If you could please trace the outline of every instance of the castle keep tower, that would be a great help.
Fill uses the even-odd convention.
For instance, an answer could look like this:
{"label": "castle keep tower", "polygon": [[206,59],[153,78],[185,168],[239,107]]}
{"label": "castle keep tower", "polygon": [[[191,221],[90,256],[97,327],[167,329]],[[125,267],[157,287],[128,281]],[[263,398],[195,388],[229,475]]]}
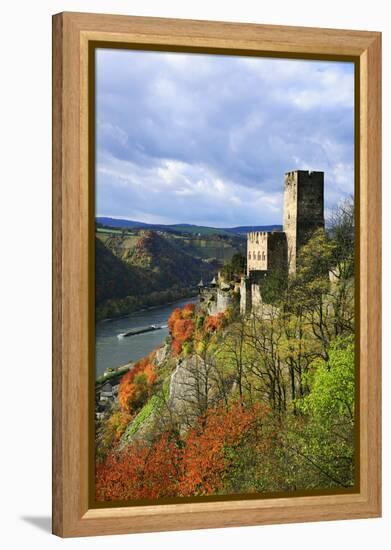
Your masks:
{"label": "castle keep tower", "polygon": [[283,230],[286,235],[288,250],[288,268],[290,276],[296,274],[297,260],[300,249],[317,229],[324,228],[324,172],[313,172],[298,170],[285,173],[284,202],[284,211]]}
{"label": "castle keep tower", "polygon": [[266,278],[276,271],[295,276],[300,248],[305,245],[313,233],[320,228],[324,228],[324,173],[298,170],[285,173],[283,231],[263,232],[252,232],[247,234],[247,276],[242,278],[240,290],[240,310],[243,315],[251,312],[263,303],[262,287]]}

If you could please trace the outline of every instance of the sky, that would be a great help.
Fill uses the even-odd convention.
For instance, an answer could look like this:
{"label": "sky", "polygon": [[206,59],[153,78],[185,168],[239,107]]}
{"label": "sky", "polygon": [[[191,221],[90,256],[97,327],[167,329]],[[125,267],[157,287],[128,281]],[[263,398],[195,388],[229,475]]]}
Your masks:
{"label": "sky", "polygon": [[326,218],[338,203],[354,193],[354,67],[352,63],[210,55],[99,49],[96,53],[96,215],[128,219],[150,223],[186,223],[219,227],[247,225],[282,224],[284,173],[295,169],[325,171],[325,210]]}

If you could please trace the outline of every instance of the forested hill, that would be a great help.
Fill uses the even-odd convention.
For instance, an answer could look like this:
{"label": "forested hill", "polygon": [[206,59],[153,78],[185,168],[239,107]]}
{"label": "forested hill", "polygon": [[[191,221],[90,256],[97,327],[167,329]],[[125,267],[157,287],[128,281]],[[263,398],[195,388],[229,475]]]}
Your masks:
{"label": "forested hill", "polygon": [[166,288],[175,285],[184,287],[196,285],[205,272],[213,272],[217,265],[210,266],[205,262],[188,254],[181,250],[164,237],[153,231],[143,231],[141,236],[128,259],[130,264],[149,270],[154,276],[154,283],[159,288]]}
{"label": "forested hill", "polygon": [[131,312],[141,307],[158,305],[188,296],[202,277],[207,278],[212,277],[218,267],[218,263],[212,260],[206,261],[188,254],[181,248],[175,245],[162,235],[152,231],[141,231],[135,239],[132,247],[124,249],[121,245],[121,237],[111,238],[104,242],[96,237],[96,315],[98,320],[107,317],[113,317]]}
{"label": "forested hill", "polygon": [[264,231],[281,230],[282,226],[278,224],[266,225],[243,226],[220,228],[183,223],[181,224],[149,224],[142,222],[132,220],[109,218],[111,217],[97,217],[96,222],[98,226],[102,227],[122,229],[148,229],[156,231],[160,231],[179,234],[178,233],[204,236],[211,235],[221,235],[230,236],[235,235],[244,238],[247,232],[254,231]]}
{"label": "forested hill", "polygon": [[140,292],[144,293],[149,280],[145,276],[144,270],[134,266],[127,264],[117,257],[98,239],[95,239],[96,247],[95,251],[96,263],[95,279],[96,295],[95,297],[97,306],[109,299],[117,299]]}

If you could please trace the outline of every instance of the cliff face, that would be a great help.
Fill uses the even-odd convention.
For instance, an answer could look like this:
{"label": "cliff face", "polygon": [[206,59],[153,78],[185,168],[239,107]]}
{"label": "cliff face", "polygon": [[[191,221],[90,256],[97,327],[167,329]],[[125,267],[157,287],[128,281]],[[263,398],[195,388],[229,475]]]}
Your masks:
{"label": "cliff face", "polygon": [[[139,413],[129,424],[122,438],[120,445],[122,449],[134,441],[153,441],[156,435],[167,430],[175,430],[182,435],[186,433],[190,427],[194,425],[197,418],[201,417],[206,413],[208,408],[217,404],[220,398],[222,382],[225,386],[224,391],[228,394],[234,389],[234,381],[228,377],[224,380],[218,378],[209,365],[196,353],[183,358],[178,359],[174,369],[167,377],[160,391],[153,395]],[[155,357],[155,363],[158,369],[165,369],[170,358],[170,347],[165,345],[158,350]]]}

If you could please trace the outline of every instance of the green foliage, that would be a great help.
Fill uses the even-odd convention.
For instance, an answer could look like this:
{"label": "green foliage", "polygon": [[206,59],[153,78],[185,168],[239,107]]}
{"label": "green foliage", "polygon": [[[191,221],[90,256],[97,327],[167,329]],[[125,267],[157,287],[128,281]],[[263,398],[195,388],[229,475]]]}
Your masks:
{"label": "green foliage", "polygon": [[304,414],[304,418],[298,421],[290,423],[289,430],[287,437],[290,441],[290,448],[294,449],[299,456],[304,458],[310,466],[313,477],[315,469],[316,478],[321,477],[325,486],[349,486],[353,483],[354,475],[354,400],[355,392],[354,347],[353,336],[345,338],[338,338],[332,342],[329,351],[329,358],[327,362],[319,360],[313,365],[313,372],[308,375],[311,391],[303,398],[296,402],[297,410]]}
{"label": "green foliage", "polygon": [[96,307],[96,319],[99,320],[121,316],[138,310],[142,308],[162,305],[174,302],[181,299],[196,296],[196,291],[188,288],[172,288],[165,290],[151,292],[147,294],[134,296],[127,296],[122,299],[111,299]]}
{"label": "green foliage", "polygon": [[297,274],[292,289],[296,294],[295,299],[307,305],[312,304],[322,298],[323,295],[328,292],[330,283],[329,276],[329,271],[332,264],[333,253],[336,245],[330,240],[322,229],[318,229],[314,234],[307,244],[303,246],[299,254]]}
{"label": "green foliage", "polygon": [[136,434],[140,428],[147,420],[151,416],[153,412],[158,412],[163,405],[163,401],[159,395],[153,395],[143,407],[139,412],[135,418],[130,422],[123,436],[125,440],[127,440]]}
{"label": "green foliage", "polygon": [[354,387],[355,383],[354,360],[354,347],[353,336],[345,338],[338,338],[332,342],[329,351],[329,360],[326,362],[319,359],[314,365],[313,373],[307,377],[311,380],[311,392],[306,396],[297,402],[299,409],[308,415],[315,421],[323,423],[326,422],[334,422],[336,418],[344,417],[348,421],[353,422],[354,414]]}
{"label": "green foliage", "polygon": [[354,202],[352,197],[339,205],[339,207],[333,212],[331,220],[331,226],[329,231],[331,239],[334,243],[333,258],[333,273],[339,278],[348,279],[354,275],[354,227],[355,223],[354,216]]}
{"label": "green foliage", "polygon": [[[276,272],[265,280],[262,289],[264,303],[249,316],[241,317],[234,310],[208,317],[199,310],[174,311],[169,322],[171,337],[166,341],[172,352],[175,342],[181,343],[178,353],[167,354],[167,358],[156,370],[157,379],[151,396],[127,427],[124,439],[138,433],[138,437],[148,439],[147,445],[160,444],[165,432],[179,461],[187,457],[185,478],[186,494],[224,494],[352,487],[355,477],[355,393],[354,302],[352,210],[345,205],[345,210],[336,217],[329,231],[318,230],[301,249],[296,276],[286,279],[285,274]],[[175,379],[178,386],[172,394],[180,397],[169,400],[171,374],[175,368],[188,369]],[[224,268],[227,278],[243,266],[238,256]],[[108,433],[111,438],[124,428],[115,417]],[[238,417],[243,419],[245,429],[238,429]],[[258,408],[264,412],[261,416],[252,413]],[[143,387],[142,378],[135,378],[139,386]],[[155,411],[153,422],[147,422]]]}
{"label": "green foliage", "polygon": [[234,278],[237,277],[246,272],[247,260],[246,256],[240,253],[235,253],[232,257],[230,261],[225,263],[221,271],[222,276],[224,277],[226,281],[230,281]]}

